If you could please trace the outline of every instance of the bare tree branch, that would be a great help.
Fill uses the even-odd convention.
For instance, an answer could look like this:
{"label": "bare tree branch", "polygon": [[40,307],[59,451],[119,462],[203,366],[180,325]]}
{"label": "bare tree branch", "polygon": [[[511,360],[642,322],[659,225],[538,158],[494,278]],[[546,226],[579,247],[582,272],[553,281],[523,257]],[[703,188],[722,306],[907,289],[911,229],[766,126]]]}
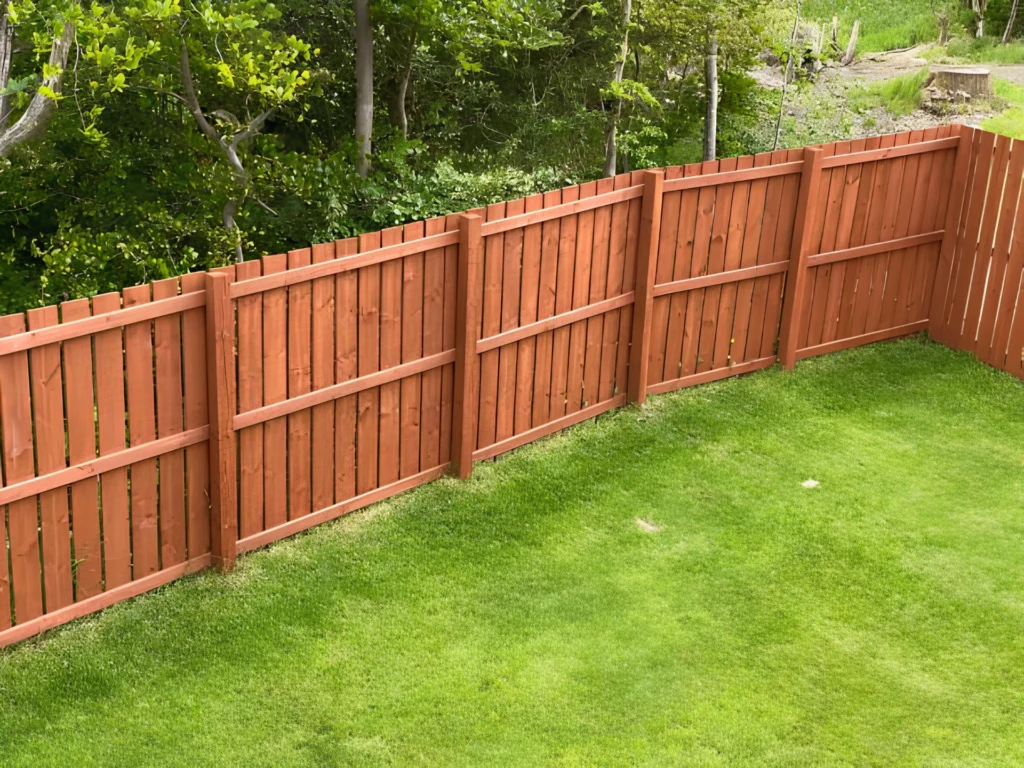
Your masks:
{"label": "bare tree branch", "polygon": [[57,106],[57,101],[41,92],[44,87],[54,94],[60,94],[64,72],[74,34],[74,25],[67,21],[63,27],[62,36],[53,40],[49,60],[49,66],[57,68],[57,74],[42,78],[40,88],[33,97],[25,111],[16,123],[0,135],[0,157],[6,157],[16,145],[38,138],[44,131]]}

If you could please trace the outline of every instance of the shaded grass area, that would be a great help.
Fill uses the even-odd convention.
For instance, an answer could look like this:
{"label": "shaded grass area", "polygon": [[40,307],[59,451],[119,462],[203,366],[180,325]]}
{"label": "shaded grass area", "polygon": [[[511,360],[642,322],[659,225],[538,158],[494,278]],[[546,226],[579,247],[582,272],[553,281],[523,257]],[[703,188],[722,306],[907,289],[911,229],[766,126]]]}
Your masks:
{"label": "shaded grass area", "polygon": [[938,26],[931,9],[931,0],[806,0],[802,6],[802,16],[819,21],[829,30],[834,15],[840,18],[840,41],[845,49],[854,22],[859,19],[861,26],[857,49],[860,54],[900,49],[938,39]]}
{"label": "shaded grass area", "polygon": [[[446,480],[242,559],[234,574],[200,574],[0,656],[0,743],[5,764],[302,765],[449,765],[1010,764],[1024,762],[1024,515],[1024,385],[963,355],[916,338],[805,361],[792,373],[773,370],[653,399],[643,411],[625,409],[485,465],[466,483]],[[643,531],[637,517],[661,530]]]}
{"label": "shaded grass area", "polygon": [[898,76],[888,80],[875,82],[852,88],[849,93],[849,104],[851,109],[861,112],[878,107],[883,107],[896,117],[908,115],[920,107],[923,99],[923,88],[929,77],[928,67],[924,67],[917,72],[913,72]]}

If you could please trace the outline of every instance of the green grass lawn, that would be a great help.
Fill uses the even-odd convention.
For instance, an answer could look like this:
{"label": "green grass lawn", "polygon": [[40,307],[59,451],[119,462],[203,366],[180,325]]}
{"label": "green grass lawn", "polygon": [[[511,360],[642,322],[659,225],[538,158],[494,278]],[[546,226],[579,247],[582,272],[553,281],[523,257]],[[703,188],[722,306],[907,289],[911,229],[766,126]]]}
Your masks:
{"label": "green grass lawn", "polygon": [[963,355],[916,338],[834,355],[654,399],[643,411],[625,409],[484,466],[466,483],[447,480],[244,558],[232,575],[200,574],[0,655],[0,761],[8,765],[525,765],[1012,765],[1024,760],[1024,385]]}
{"label": "green grass lawn", "polygon": [[1018,140],[1024,139],[1024,87],[1000,78],[994,78],[992,85],[994,94],[1006,105],[1006,109],[1001,113],[982,122],[982,128],[995,133],[1005,135]]}

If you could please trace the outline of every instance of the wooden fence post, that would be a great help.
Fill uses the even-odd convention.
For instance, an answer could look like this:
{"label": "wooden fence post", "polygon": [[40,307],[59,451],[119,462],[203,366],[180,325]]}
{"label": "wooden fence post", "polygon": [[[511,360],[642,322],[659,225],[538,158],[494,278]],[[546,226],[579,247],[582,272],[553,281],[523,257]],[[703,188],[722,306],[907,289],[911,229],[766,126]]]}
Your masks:
{"label": "wooden fence post", "polygon": [[226,274],[208,273],[206,277],[206,309],[209,413],[210,503],[211,552],[214,565],[222,570],[229,570],[235,562],[237,538],[236,482],[236,437],[232,422],[235,412],[234,323],[232,303],[229,293],[230,279]]}
{"label": "wooden fence post", "polygon": [[970,171],[970,163],[972,152],[972,146],[976,131],[965,126],[955,126],[959,132],[959,142],[956,152],[955,168],[944,225],[944,233],[929,306],[929,336],[937,341],[942,338],[945,319],[946,300],[951,276],[956,243],[959,237],[959,229],[967,194],[967,182]]}
{"label": "wooden fence post", "polygon": [[817,212],[823,155],[820,147],[805,148],[794,232],[786,281],[780,330],[778,357],[784,368],[791,369],[795,366],[802,310],[806,300],[807,272],[806,261],[809,254],[809,239],[813,228],[812,224]]}
{"label": "wooden fence post", "polygon": [[632,331],[627,392],[627,402],[644,404],[646,397],[651,329],[650,323],[653,307],[658,245],[659,241],[663,202],[664,173],[660,170],[649,170],[642,173],[644,190],[642,200],[641,219],[637,256]]}
{"label": "wooden fence post", "polygon": [[463,480],[472,474],[472,457],[476,442],[478,400],[477,396],[476,351],[480,312],[480,294],[483,245],[481,230],[481,219],[478,215],[467,214],[459,217],[459,229],[460,233],[457,284],[456,350],[452,439],[452,473]]}

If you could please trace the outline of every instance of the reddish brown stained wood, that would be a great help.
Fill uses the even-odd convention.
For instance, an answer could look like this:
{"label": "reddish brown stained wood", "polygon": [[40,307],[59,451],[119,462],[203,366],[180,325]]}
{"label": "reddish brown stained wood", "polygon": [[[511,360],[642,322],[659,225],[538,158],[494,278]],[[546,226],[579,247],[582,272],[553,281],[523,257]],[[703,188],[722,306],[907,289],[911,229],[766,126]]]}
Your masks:
{"label": "reddish brown stained wood", "polygon": [[660,383],[652,386],[649,391],[650,394],[659,394],[712,382],[762,369],[770,366],[775,363],[777,357],[773,355],[766,358],[743,362],[723,369],[715,369]]}
{"label": "reddish brown stained wood", "polygon": [[666,182],[665,194],[683,190],[747,182],[788,175],[795,175],[800,172],[802,165],[799,160],[772,166],[750,166],[746,168],[724,171],[715,170],[698,176],[689,175],[685,178],[674,177]]}
{"label": "reddish brown stained wood", "polygon": [[[4,476],[9,485],[34,477],[29,364],[27,352],[22,351],[0,356],[0,380],[3,388],[0,392],[0,409],[2,407]],[[43,613],[37,507],[35,499],[27,499],[11,505],[7,509],[11,570],[10,577],[14,600],[15,623],[21,624],[35,619]],[[0,338],[26,332],[24,316],[19,314],[0,318]]]}
{"label": "reddish brown stained wood", "polygon": [[[640,240],[642,200],[634,199],[629,201],[626,213],[626,243],[622,273],[622,292],[629,293],[634,291],[637,269],[637,256]],[[615,358],[615,376],[612,395],[625,394],[628,389],[628,373],[632,342],[633,311],[630,307],[619,311],[619,319]],[[628,184],[642,184],[641,172],[631,172]]]}
{"label": "reddish brown stained wood", "polygon": [[[359,272],[352,271],[338,274],[335,278],[335,344],[334,383],[343,383],[356,377],[358,373],[359,287]],[[357,459],[356,444],[358,411],[356,394],[335,401],[335,502],[356,496]],[[335,258],[344,258],[356,254],[359,242],[354,238],[334,242]]]}
{"label": "reddish brown stained wood", "polygon": [[481,217],[474,215],[466,215],[459,218],[460,239],[457,281],[457,305],[452,443],[452,471],[459,478],[468,478],[472,471],[473,452],[476,446],[478,389],[476,345],[483,290],[483,242],[480,233]]}
{"label": "reddish brown stained wood", "polygon": [[[561,220],[546,221],[542,226],[540,275],[537,320],[554,316],[558,267],[558,250],[561,237]],[[551,402],[551,378],[553,347],[553,331],[537,337],[535,349],[536,368],[534,377],[532,419],[532,425],[536,427],[549,421]],[[545,208],[559,205],[562,198],[562,190],[544,193],[543,204]]]}
{"label": "reddish brown stained wood", "polygon": [[[1001,287],[990,358],[991,365],[1009,371],[1019,365],[1014,358],[1013,351],[1009,348],[1010,334],[1015,314],[1019,318],[1023,315],[1016,300],[1024,275],[1024,204],[1019,203],[1013,221],[1013,235],[1004,276]],[[1015,151],[1020,153],[1020,149],[1015,145]]]}
{"label": "reddish brown stained wood", "polygon": [[[910,248],[890,256],[890,277],[887,281],[882,319],[882,328],[908,324],[910,307],[912,301],[911,290],[918,268],[918,248]],[[906,223],[900,222],[897,227],[897,234],[909,235],[921,233],[924,228],[926,210],[930,207],[935,208],[937,201],[937,189],[933,189],[932,178],[933,165],[944,158],[944,153],[929,153],[911,158],[907,164],[905,173],[909,177],[913,172],[913,179],[907,178],[914,194]],[[922,140],[931,140],[938,136],[938,128],[931,128],[915,133],[911,137],[918,136]]]}
{"label": "reddish brown stained wood", "polygon": [[[133,446],[156,439],[155,427],[152,322],[146,321],[125,326],[125,369],[127,389],[129,444]],[[130,469],[130,488],[132,535],[132,578],[141,578],[159,570],[157,487],[157,468],[155,459],[149,459],[133,465]],[[124,305],[129,306],[150,302],[150,285],[127,288],[123,292]]]}
{"label": "reddish brown stained wood", "polygon": [[[69,464],[74,465],[96,459],[96,433],[92,349],[92,338],[86,336],[66,341],[63,346],[65,373],[65,392]],[[70,485],[75,569],[75,599],[79,601],[93,597],[102,591],[102,552],[98,501],[99,483],[95,476]],[[63,322],[72,322],[91,316],[89,299],[79,299],[61,304],[61,318]],[[0,573],[6,573],[6,558],[0,558],[4,561],[0,566]],[[0,593],[0,606],[8,605]]]}
{"label": "reddish brown stained wood", "polygon": [[[424,242],[398,243],[382,248],[378,246],[368,246],[357,254],[344,259],[337,259],[288,270],[279,274],[266,274],[262,277],[236,283],[231,286],[231,298],[236,299],[245,296],[312,281],[319,278],[337,275],[344,272],[360,270],[369,266],[376,266],[391,261],[398,260],[410,254],[422,253],[430,249],[454,245],[455,235],[447,232],[432,237]],[[380,232],[367,233],[371,238],[361,234],[360,241],[379,242]]]}
{"label": "reddish brown stained wood", "polygon": [[[288,288],[288,399],[311,392],[312,380],[312,361],[311,338],[312,314],[312,283],[306,282],[293,285]],[[287,463],[288,467],[288,514],[289,520],[312,512],[312,494],[311,477],[312,467],[311,414],[306,410],[288,415]],[[311,262],[311,254],[309,248],[288,252],[288,269],[302,268]]]}
{"label": "reddish brown stained wood", "polygon": [[[882,149],[868,150],[858,153],[828,158],[824,164],[825,169],[842,165],[856,164],[874,161],[882,161],[910,156],[952,148],[956,146],[955,140],[947,138],[933,141],[910,144],[906,141],[901,141],[895,145],[885,143],[884,139],[890,137],[883,137]],[[900,137],[907,134],[895,134]]]}
{"label": "reddish brown stained wood", "polygon": [[[750,181],[733,185],[730,206],[730,215],[725,236],[723,273],[740,269],[746,223],[747,207],[751,185]],[[731,362],[732,346],[732,334],[737,307],[738,284],[730,282],[723,284],[720,294],[718,314],[715,323],[714,355],[712,361],[712,368],[719,369],[729,366]],[[755,160],[751,155],[737,158],[737,170],[752,169]]]}
{"label": "reddish brown stained wood", "polygon": [[[423,254],[423,280],[422,303],[423,325],[422,356],[427,357],[441,353],[444,349],[443,327],[444,319],[444,290],[445,274],[443,249],[435,249]],[[423,374],[421,378],[421,411],[419,463],[424,470],[436,467],[440,461],[441,405],[443,369],[435,369]],[[445,223],[443,217],[425,221],[425,235],[429,236],[444,231]]]}
{"label": "reddish brown stained wood", "polygon": [[[674,281],[699,275],[701,253],[706,258],[712,216],[717,188],[706,186],[684,192],[681,202],[679,230],[675,248],[672,277]],[[691,295],[679,294],[669,298],[668,323],[661,365],[652,375],[651,382],[677,378],[681,367],[684,350],[687,346],[687,331],[692,329],[687,323],[693,323],[688,314],[691,304]],[[705,171],[712,174],[718,163],[688,165],[684,171],[689,175],[702,175]],[[695,342],[691,342],[695,358]]]}
{"label": "reddish brown stained wood", "polygon": [[[871,203],[875,182],[876,162],[849,167],[847,173],[849,179],[852,173],[857,182],[856,197],[853,207],[851,231],[848,247],[857,247],[867,242],[867,227],[869,222]],[[836,338],[842,338],[852,335],[855,318],[854,312],[861,283],[861,269],[865,260],[856,260],[847,264],[844,282],[839,301],[839,305]],[[870,148],[880,146],[881,137],[873,137],[864,141],[864,146]]]}
{"label": "reddish brown stained wood", "polygon": [[[288,396],[288,297],[286,288],[278,288],[262,293],[262,350],[263,404],[268,405],[285,401]],[[264,506],[261,530],[279,525],[287,520],[289,503],[287,487],[288,425],[286,417],[263,424],[263,484]],[[264,275],[279,274],[287,269],[287,254],[278,254],[262,258],[262,271]]]}
{"label": "reddish brown stained wood", "polygon": [[[263,403],[264,356],[263,341],[263,295],[255,294],[237,299],[237,352],[238,408],[241,413],[261,407]],[[240,431],[238,435],[239,449],[239,537],[244,538],[262,530],[264,526],[264,426],[260,424]],[[249,261],[236,265],[236,277],[240,280],[253,279],[261,275],[261,262]]]}
{"label": "reddish brown stained wood", "polygon": [[[183,414],[181,315],[172,315],[159,318],[154,322],[154,339],[156,370],[157,438],[164,438],[181,433],[184,427]],[[182,449],[163,454],[159,460],[159,509],[161,565],[164,569],[182,563],[187,559],[185,485],[185,455]],[[170,278],[153,283],[153,299],[160,300],[178,295],[179,278]]]}
{"label": "reddish brown stained wood", "polygon": [[[907,314],[908,321],[916,321],[930,318],[930,303],[937,271],[941,246],[937,243],[917,249],[916,267],[911,292],[910,303]],[[929,197],[931,209],[926,211],[922,228],[934,230],[942,227],[946,211],[950,206],[950,196],[954,180],[956,157],[956,150],[947,150],[938,154],[933,161],[932,175],[928,185],[938,190],[938,195]],[[959,126],[944,126],[939,129],[939,137],[957,135]]]}
{"label": "reddish brown stained wood", "polygon": [[808,276],[806,262],[813,235],[813,224],[818,213],[819,197],[819,185],[821,184],[823,153],[819,147],[804,149],[804,170],[801,176],[799,195],[795,217],[795,227],[790,254],[790,263],[783,302],[778,356],[783,366],[790,369],[795,365],[795,356],[798,345],[799,323],[807,297]]}
{"label": "reddish brown stained wood", "polygon": [[975,129],[964,128],[960,131],[956,153],[955,167],[949,204],[946,213],[943,242],[940,250],[939,261],[931,295],[929,319],[929,335],[934,339],[939,340],[944,331],[946,300],[953,269],[954,254],[957,245],[962,212],[966,212],[970,204],[970,187],[968,183],[973,171],[976,156],[973,150],[977,134]]}
{"label": "reddish brown stained wood", "polygon": [[208,440],[209,430],[206,425],[195,430],[182,432],[172,436],[151,441],[97,458],[91,459],[0,488],[0,505],[13,503],[54,490],[61,489],[80,481],[148,459],[154,458]]}
{"label": "reddish brown stained wood", "polygon": [[958,348],[974,351],[976,347],[975,340],[978,334],[986,283],[992,276],[994,244],[1009,163],[1011,140],[1004,136],[998,136],[996,142],[996,149],[994,163],[992,169],[985,211],[982,223],[966,309],[965,321]]}
{"label": "reddish brown stained wood", "polygon": [[629,363],[627,401],[642,404],[646,399],[646,388],[649,377],[647,368],[650,358],[651,321],[653,306],[653,293],[656,277],[656,247],[659,242],[663,201],[664,174],[657,171],[643,172],[644,195],[642,203],[636,262],[635,297],[632,324],[632,346]]}
{"label": "reddish brown stained wood", "polygon": [[[729,229],[731,218],[734,184],[721,185],[717,191],[715,211],[712,226],[709,253],[705,274],[719,274],[724,270]],[[717,327],[722,287],[718,285],[708,287],[704,292],[702,314],[699,321],[696,372],[701,373],[711,369],[714,364]],[[720,167],[723,171],[733,171],[737,165],[737,158],[721,160]]]}
{"label": "reddish brown stained wood", "polygon": [[[523,229],[512,229],[505,232],[503,247],[500,306],[500,327],[502,331],[511,330],[519,324],[520,296],[522,285],[522,258],[524,235]],[[518,345],[510,345],[498,351],[498,382],[496,397],[495,439],[500,441],[512,435],[515,429],[517,368],[518,364]],[[506,216],[517,216],[525,211],[525,198],[506,203]]]}
{"label": "reddish brown stained wood", "polygon": [[[583,308],[587,303],[589,298],[595,234],[595,211],[591,210],[580,214],[577,220],[576,248],[573,263],[573,282],[571,302],[572,309]],[[583,399],[583,383],[586,348],[586,323],[576,323],[569,327],[569,342],[566,375],[566,413],[574,413],[580,409]],[[580,195],[582,199],[593,197],[597,192],[596,181],[580,185]]]}
{"label": "reddish brown stained wood", "polygon": [[[849,248],[853,232],[853,225],[863,165],[853,165],[845,167],[844,178],[845,178],[834,249],[845,249]],[[840,305],[847,274],[847,264],[841,262],[834,265],[829,277],[820,342],[830,342],[836,338],[840,316]],[[862,139],[844,143],[841,148],[843,154],[863,149],[866,142]]]}
{"label": "reddish brown stained wood", "polygon": [[[519,313],[517,320],[519,326],[529,325],[537,320],[539,307],[542,231],[542,224],[532,224],[524,229],[523,235],[520,296],[518,301]],[[513,433],[518,434],[531,429],[533,410],[533,393],[536,353],[536,338],[522,340],[517,349],[515,392],[515,409],[513,425]],[[543,195],[534,195],[525,199],[525,211],[529,213],[543,208]]]}
{"label": "reddish brown stained wood", "polygon": [[[680,229],[688,226],[681,218],[683,214],[683,201],[686,200],[686,222],[692,222],[696,204],[697,190],[685,192],[663,193],[662,217],[659,236],[652,259],[655,263],[655,285],[673,281],[678,244],[680,240]],[[672,299],[655,297],[650,319],[651,329],[648,368],[649,382],[662,379],[666,341],[669,330],[669,316]],[[681,178],[685,169],[679,165],[665,170],[665,182]],[[685,172],[692,174],[698,173],[698,164],[687,166]]]}
{"label": "reddish brown stained wood", "polygon": [[[603,319],[602,340],[599,379],[596,401],[604,401],[617,394],[616,384],[623,313],[619,309],[605,314]],[[609,251],[605,297],[614,297],[622,292],[622,282],[628,235],[629,201],[612,206],[610,214]],[[613,180],[613,185],[619,188],[624,188],[630,184],[630,173],[617,175]]]}
{"label": "reddish brown stained wood", "polygon": [[[483,271],[483,289],[480,321],[482,330],[477,331],[476,339],[500,333],[504,242],[505,234],[500,233],[484,238]],[[496,436],[499,354],[496,349],[480,355],[479,406],[477,448],[494,442]],[[486,207],[486,221],[491,222],[503,219],[505,214],[505,202]]]}
{"label": "reddish brown stained wood", "polygon": [[[572,308],[575,271],[576,245],[579,216],[573,215],[565,217],[561,220],[558,256],[555,299],[555,313],[560,314],[568,311]],[[565,415],[567,406],[567,391],[569,370],[570,330],[567,326],[553,331],[552,338],[551,387],[549,419],[556,419]],[[562,189],[563,202],[579,199],[581,189],[577,186]]]}
{"label": "reddish brown stained wood", "polygon": [[[610,255],[611,224],[612,208],[606,207],[595,212],[592,258],[587,302],[591,304],[602,301],[606,298]],[[588,320],[585,326],[585,345],[582,400],[581,407],[586,408],[600,401],[600,379],[602,371],[602,354],[605,350],[603,340],[606,317],[595,317]],[[598,180],[597,187],[598,194],[604,194],[614,189],[614,178]]]}
{"label": "reddish brown stained wood", "polygon": [[207,554],[181,565],[160,571],[148,577],[111,589],[104,593],[94,596],[55,612],[44,615],[0,633],[0,647],[11,645],[48,630],[162,586],[190,573],[207,568],[211,557]]}
{"label": "reddish brown stained wood", "polygon": [[[380,340],[379,357],[381,370],[399,365],[401,361],[402,319],[402,261],[392,260],[381,265],[380,320]],[[401,430],[401,384],[397,381],[380,386],[379,450],[378,459],[378,484],[383,486],[396,482],[400,476],[399,466]],[[402,227],[394,227],[381,232],[382,245],[386,247],[400,243],[402,239]]]}
{"label": "reddish brown stained wood", "polygon": [[[813,231],[808,246],[809,252],[815,254],[834,250],[838,234],[838,222],[841,211],[847,165],[838,168],[823,171],[819,191],[821,199],[818,205]],[[819,343],[824,330],[826,305],[829,285],[833,267],[829,265],[814,266],[813,259],[809,257],[806,262],[809,271],[808,280],[807,299],[803,305],[798,330],[798,347],[804,347],[811,343]],[[822,147],[823,158],[840,153],[840,144],[829,144]],[[844,146],[845,153],[849,153],[849,141]]]}
{"label": "reddish brown stained wood", "polygon": [[[60,345],[54,344],[33,348],[29,356],[37,471],[38,475],[45,475],[66,467],[63,392]],[[62,487],[39,495],[40,533],[42,552],[45,611],[50,612],[65,607],[73,602],[70,526],[67,489]],[[58,324],[58,313],[55,305],[27,311],[29,331]]]}
{"label": "reddish brown stained wood", "polygon": [[205,306],[204,296],[182,296],[159,302],[153,302],[131,308],[102,313],[93,317],[84,318],[64,324],[42,328],[0,340],[0,356],[93,334],[108,330],[121,328],[128,324],[147,321],[167,315],[172,315],[191,309]]}
{"label": "reddish brown stained wood", "polygon": [[[312,390],[319,390],[334,384],[335,350],[335,277],[325,277],[312,281]],[[335,444],[335,407],[333,402],[316,405],[311,411],[312,449],[311,490],[313,511],[331,506],[335,500],[335,469],[334,452],[328,448]],[[313,246],[311,257],[313,263],[321,263],[335,259],[334,243]]]}
{"label": "reddish brown stained wood", "polygon": [[236,436],[230,422],[236,410],[233,307],[229,292],[230,278],[225,274],[208,273],[206,279],[207,309],[207,344],[208,398],[210,417],[210,455],[211,519],[210,534],[212,563],[225,571],[234,565],[238,537],[237,518],[236,467]]}
{"label": "reddish brown stained wood", "polygon": [[[892,197],[894,186],[890,182],[895,161],[877,163],[873,175],[873,185],[868,191],[868,201],[869,209],[866,221],[865,243],[872,243],[888,239],[883,234],[886,220],[892,221],[895,202]],[[852,312],[852,331],[841,336],[861,336],[868,332],[869,313],[873,298],[877,293],[879,276],[876,269],[877,256],[865,258],[860,266],[859,282]],[[892,146],[897,138],[892,135],[881,137],[882,147]]]}
{"label": "reddish brown stained wood", "polygon": [[626,400],[625,395],[620,395],[609,400],[566,415],[519,435],[512,436],[502,441],[497,442],[478,450],[474,454],[474,459],[483,461],[489,459],[571,426],[582,422],[625,404]]}
{"label": "reddish brown stained wood", "polygon": [[[780,273],[768,277],[768,291],[761,351],[762,358],[776,353],[781,327],[781,321],[783,294],[789,271],[785,275]],[[796,208],[798,201],[800,180],[798,176],[789,175],[784,178],[782,203],[780,209],[774,252],[780,256],[791,252],[796,221]],[[796,149],[788,152],[789,162],[802,157],[805,150]]]}
{"label": "reddish brown stained wood", "polygon": [[995,135],[979,130],[976,163],[968,215],[961,223],[964,232],[958,239],[958,245],[954,260],[956,267],[955,277],[951,281],[944,329],[940,341],[956,348],[961,348],[964,319],[982,221],[988,195],[990,170],[994,161]]}
{"label": "reddish brown stained wood", "polygon": [[448,467],[443,465],[379,488],[306,516],[285,523],[273,529],[269,529],[239,542],[240,553],[254,550],[342,516],[434,480],[442,476]]}
{"label": "reddish brown stained wood", "polygon": [[[358,375],[362,376],[380,370],[380,324],[381,268],[378,264],[359,270]],[[357,494],[365,494],[378,486],[378,461],[380,389],[358,393],[357,405]],[[381,232],[359,235],[359,248],[361,252],[381,247]]]}
{"label": "reddish brown stained wood", "polygon": [[[442,337],[444,350],[455,350],[457,305],[456,301],[459,246],[447,246],[444,252],[444,297]],[[442,368],[441,389],[441,408],[440,463],[447,464],[452,458],[452,434],[454,395],[455,363]],[[445,217],[445,230],[448,232],[459,229],[459,218],[455,215]]]}
{"label": "reddish brown stained wood", "polygon": [[1018,308],[1024,307],[1024,282],[1022,282],[1019,291],[1016,302],[1018,310],[1015,314],[1008,341],[1008,347],[1005,370],[1010,373],[1020,378],[1024,378],[1024,312]]}
{"label": "reddish brown stained wood", "polygon": [[[424,254],[413,254],[403,259],[402,272],[401,345],[400,354],[400,363],[408,363],[423,357],[424,317]],[[415,375],[403,379],[400,384],[401,429],[399,477],[404,478],[417,474],[420,470],[422,403],[422,375]],[[421,239],[425,236],[425,222],[416,222],[404,226],[403,237],[406,242]]]}
{"label": "reddish brown stained wood", "polygon": [[[209,425],[207,396],[206,339],[206,317],[205,308],[185,311],[182,317],[182,335],[184,414],[185,430],[194,430]],[[188,556],[191,561],[210,552],[209,483],[209,444],[204,442],[187,448],[185,452],[186,474],[187,534]],[[193,273],[181,277],[181,293],[205,292],[205,273]]]}
{"label": "reddish brown stained wood", "polygon": [[[751,183],[747,203],[740,260],[740,268],[746,269],[757,266],[762,225],[765,209],[768,180],[759,180]],[[737,285],[736,294],[736,307],[730,342],[729,363],[734,365],[747,359],[747,344],[750,320],[753,308],[753,300],[754,280],[747,280]],[[754,156],[754,167],[761,167],[770,164],[770,155],[765,153]]]}
{"label": "reddish brown stained wood", "polygon": [[[768,180],[756,261],[757,266],[781,260],[775,243],[780,230],[779,222],[782,217],[784,192],[786,192],[786,177],[777,177]],[[750,317],[747,328],[747,338],[744,362],[748,359],[758,359],[767,355],[763,354],[763,342],[774,335],[774,329],[770,329],[771,322],[767,319],[770,291],[772,287],[770,276],[753,280]],[[781,151],[770,154],[770,163],[775,164],[787,162],[789,152]]]}
{"label": "reddish brown stained wood", "polygon": [[[899,189],[895,211],[895,221],[893,226],[883,226],[883,238],[899,238],[907,235],[911,223],[912,207],[916,191],[915,186],[922,156],[914,155],[896,162],[892,177]],[[902,265],[906,263],[903,252],[882,254],[876,261],[881,289],[877,291],[879,303],[877,311],[877,318],[869,328],[871,331],[892,326],[895,309],[893,293],[898,287]],[[922,132],[916,131],[908,135],[908,140],[912,143],[919,140]]]}

